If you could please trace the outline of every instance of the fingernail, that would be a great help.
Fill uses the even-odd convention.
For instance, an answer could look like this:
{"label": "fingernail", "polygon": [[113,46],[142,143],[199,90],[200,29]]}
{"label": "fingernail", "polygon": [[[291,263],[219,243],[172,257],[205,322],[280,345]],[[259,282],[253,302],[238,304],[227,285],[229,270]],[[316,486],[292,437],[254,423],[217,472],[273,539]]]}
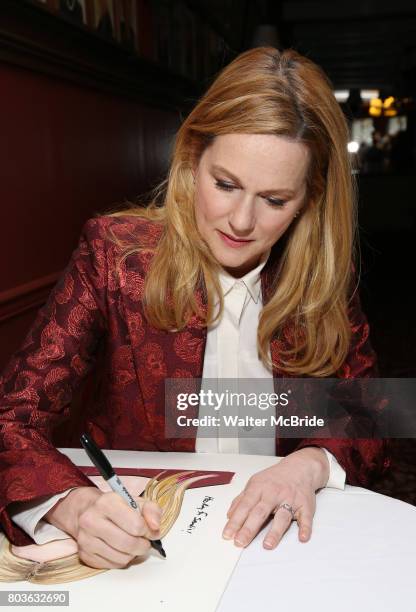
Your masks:
{"label": "fingernail", "polygon": [[227,529],[223,531],[223,535],[222,533],[224,539],[231,539],[232,535],[232,531],[229,529]]}
{"label": "fingernail", "polygon": [[245,542],[244,540],[236,539],[235,540],[235,544],[240,547],[241,547],[245,546]]}
{"label": "fingernail", "polygon": [[264,543],[264,547],[269,549],[273,548],[274,544],[275,543],[271,540],[265,540]]}

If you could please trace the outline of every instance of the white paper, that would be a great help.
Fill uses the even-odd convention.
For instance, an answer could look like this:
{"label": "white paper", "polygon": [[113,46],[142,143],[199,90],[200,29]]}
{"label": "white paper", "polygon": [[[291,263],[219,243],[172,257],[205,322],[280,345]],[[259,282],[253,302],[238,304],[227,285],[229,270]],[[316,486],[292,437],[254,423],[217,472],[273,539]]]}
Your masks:
{"label": "white paper", "polygon": [[[121,569],[115,569],[75,582],[58,585],[30,585],[30,590],[69,590],[70,609],[81,610],[92,608],[105,612],[113,611],[118,606],[138,608],[144,612],[162,611],[177,612],[214,612],[242,551],[233,542],[222,538],[222,531],[227,521],[226,513],[234,497],[239,494],[252,474],[277,462],[278,458],[265,456],[182,453],[158,453],[127,451],[104,451],[111,463],[119,467],[223,470],[236,472],[230,484],[188,489],[185,493],[180,516],[162,542],[168,558],[162,559],[154,549],[144,562]],[[90,461],[83,450],[73,449],[62,449],[77,465],[89,465]],[[201,519],[195,523],[189,534],[187,530],[207,497],[212,498],[205,509],[208,516],[200,515]],[[13,590],[28,590],[28,583],[13,583]]]}

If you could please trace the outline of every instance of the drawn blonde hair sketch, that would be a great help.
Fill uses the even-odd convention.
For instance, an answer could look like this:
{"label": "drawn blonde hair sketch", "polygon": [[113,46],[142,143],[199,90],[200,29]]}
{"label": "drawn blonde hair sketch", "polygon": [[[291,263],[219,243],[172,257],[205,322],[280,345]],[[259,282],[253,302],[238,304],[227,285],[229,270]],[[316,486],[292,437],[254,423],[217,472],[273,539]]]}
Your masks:
{"label": "drawn blonde hair sketch", "polygon": [[[48,560],[44,562],[18,556],[13,551],[14,547],[5,535],[0,532],[0,582],[7,582],[26,581],[37,584],[54,584],[70,582],[84,579],[109,570],[89,567],[80,560],[77,553],[62,556]],[[163,478],[164,470],[149,480],[141,496],[143,499],[154,501],[160,505],[163,511],[160,532],[161,539],[163,539],[173,526],[180,512],[185,492],[190,485],[200,480],[216,476],[216,474],[207,474],[190,477],[196,471],[181,471]],[[60,550],[71,549],[76,542],[71,539],[48,543],[39,547],[49,547],[53,552],[53,545],[57,544]],[[141,563],[143,558],[136,558],[129,565]],[[33,546],[21,547],[19,555],[26,548],[33,550]]]}

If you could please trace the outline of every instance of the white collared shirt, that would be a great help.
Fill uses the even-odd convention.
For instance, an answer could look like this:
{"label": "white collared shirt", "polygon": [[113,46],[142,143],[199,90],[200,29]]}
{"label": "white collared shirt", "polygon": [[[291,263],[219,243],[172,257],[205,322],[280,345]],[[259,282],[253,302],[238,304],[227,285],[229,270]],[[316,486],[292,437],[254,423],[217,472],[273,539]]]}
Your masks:
{"label": "white collared shirt", "polygon": [[[261,256],[258,266],[240,278],[235,278],[224,270],[220,273],[219,278],[224,298],[224,311],[220,321],[208,328],[202,379],[202,389],[205,379],[247,379],[262,378],[262,392],[266,383],[270,394],[274,392],[273,375],[272,370],[266,367],[258,356],[257,341],[258,320],[262,309],[261,281],[260,274],[270,254],[270,250]],[[196,441],[196,452],[260,454],[275,455],[275,439],[274,430],[270,431],[270,437],[237,437],[229,438],[221,436],[221,430],[219,427],[217,437],[203,437],[198,433]],[[344,489],[346,474],[332,453],[323,448],[329,462],[330,470],[327,487]],[[203,408],[198,415],[204,415]]]}
{"label": "white collared shirt", "polygon": [[[203,379],[249,379],[258,378],[267,379],[261,384],[267,384],[271,393],[273,392],[273,374],[258,357],[257,344],[257,334],[258,320],[262,307],[261,284],[260,273],[270,254],[270,250],[261,257],[258,266],[237,280],[224,270],[220,275],[220,282],[224,296],[224,311],[220,321],[208,329],[203,370]],[[12,520],[34,539],[37,544],[43,544],[56,539],[65,539],[69,537],[67,533],[41,519],[57,502],[75,488],[74,487],[55,495],[47,497],[44,501],[14,502],[9,505],[9,512]],[[229,438],[221,436],[221,429],[216,438],[201,437],[197,434],[195,451],[199,453],[235,453],[275,455],[275,440],[274,431],[270,430],[270,436],[261,438],[237,437]],[[346,474],[333,455],[323,448],[329,461],[330,471],[326,487],[344,489]],[[199,416],[203,416],[203,409],[200,409]]]}

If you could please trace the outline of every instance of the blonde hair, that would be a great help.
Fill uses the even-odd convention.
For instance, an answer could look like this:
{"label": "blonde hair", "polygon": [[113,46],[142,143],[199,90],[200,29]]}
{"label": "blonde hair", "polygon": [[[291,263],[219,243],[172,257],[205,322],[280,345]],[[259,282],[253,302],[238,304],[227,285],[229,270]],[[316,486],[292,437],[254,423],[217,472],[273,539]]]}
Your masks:
{"label": "blonde hair", "polygon": [[[183,328],[194,313],[202,317],[196,298],[196,290],[203,288],[208,309],[203,324],[210,325],[222,315],[223,301],[218,276],[219,264],[197,230],[194,209],[194,186],[192,169],[216,136],[233,133],[271,134],[306,144],[310,152],[306,197],[300,214],[278,242],[283,245],[271,291],[263,306],[258,325],[258,348],[260,357],[266,366],[272,367],[268,352],[271,338],[290,338],[288,349],[279,351],[279,369],[289,375],[330,376],[341,367],[348,353],[351,331],[347,314],[348,302],[352,295],[354,257],[357,245],[356,197],[347,147],[349,126],[333,94],[330,81],[318,66],[292,49],[280,51],[272,47],[258,47],[242,53],[222,70],[182,124],[176,136],[167,178],[157,186],[147,207],[132,203],[123,209],[107,213],[112,216],[135,215],[161,226],[161,238],[154,248],[139,243],[139,239],[124,243],[112,233],[111,239],[123,248],[120,260],[143,249],[152,250],[153,258],[146,278],[143,305],[149,324],[169,331]],[[218,315],[214,317],[214,306],[217,295],[220,302]]]}

